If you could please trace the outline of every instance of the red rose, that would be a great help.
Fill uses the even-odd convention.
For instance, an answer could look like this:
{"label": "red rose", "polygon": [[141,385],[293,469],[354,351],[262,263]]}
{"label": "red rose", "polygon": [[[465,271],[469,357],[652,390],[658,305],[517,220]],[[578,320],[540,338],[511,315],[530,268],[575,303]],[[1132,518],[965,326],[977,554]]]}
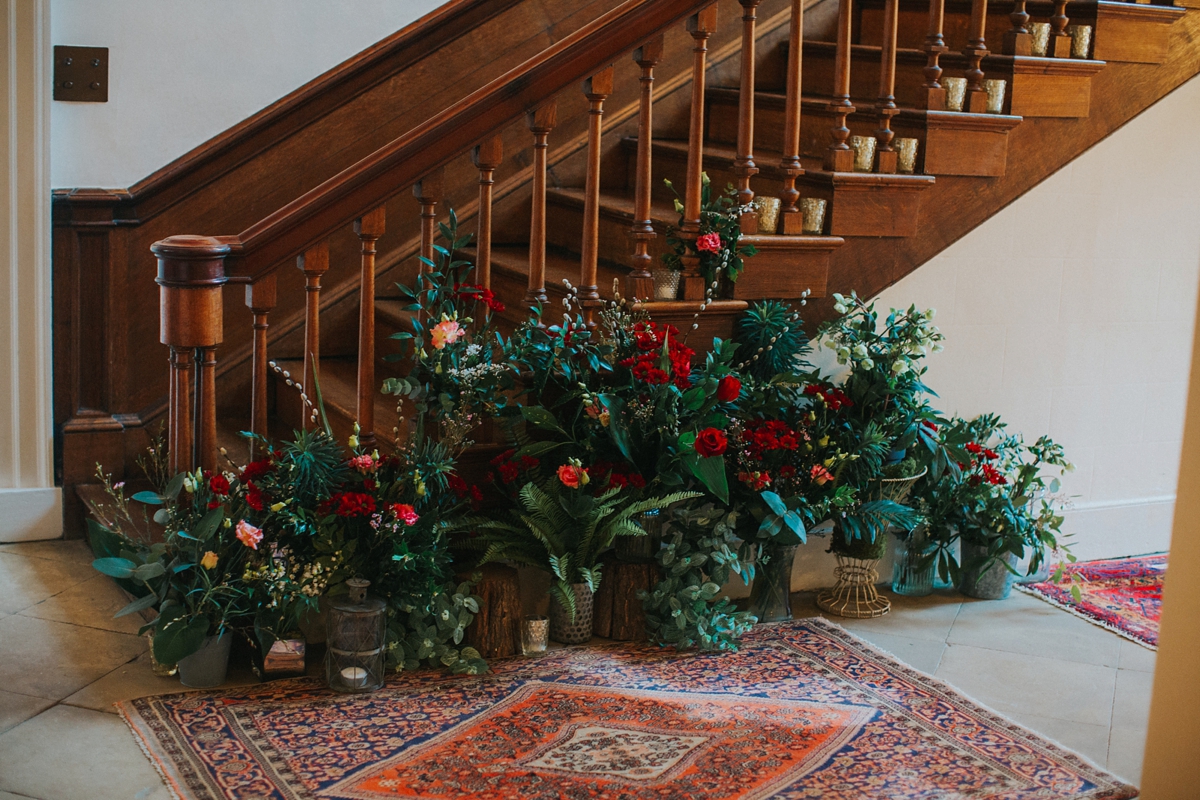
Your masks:
{"label": "red rose", "polygon": [[695,450],[701,457],[714,457],[722,455],[726,450],[728,441],[726,435],[718,429],[710,427],[702,430],[698,433],[694,445]]}
{"label": "red rose", "polygon": [[698,237],[696,243],[696,249],[699,251],[705,251],[715,253],[719,252],[721,248],[721,239],[718,233],[712,232]]}
{"label": "red rose", "polygon": [[557,476],[562,484],[569,488],[578,488],[582,485],[586,485],[589,481],[586,471],[581,467],[570,464],[564,464],[557,469]]}
{"label": "red rose", "polygon": [[223,496],[229,494],[230,485],[228,480],[223,475],[214,475],[209,481],[209,488],[212,493],[218,495]]}
{"label": "red rose", "polygon": [[720,380],[717,389],[717,397],[720,402],[731,402],[736,400],[740,395],[742,383],[737,377],[731,375],[727,375]]}

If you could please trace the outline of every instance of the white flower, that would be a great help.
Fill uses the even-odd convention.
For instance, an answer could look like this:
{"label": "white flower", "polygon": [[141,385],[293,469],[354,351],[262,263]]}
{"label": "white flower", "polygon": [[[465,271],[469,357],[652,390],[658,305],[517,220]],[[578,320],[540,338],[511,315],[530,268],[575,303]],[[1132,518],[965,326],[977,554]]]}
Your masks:
{"label": "white flower", "polygon": [[945,348],[939,343],[935,343],[930,350],[935,353],[942,352]]}
{"label": "white flower", "polygon": [[853,348],[853,353],[857,358],[861,359],[865,359],[868,355],[868,351],[865,345],[860,343]]}
{"label": "white flower", "polygon": [[834,303],[836,304],[832,307],[837,314],[842,315],[846,314],[848,310],[846,306],[840,303]]}
{"label": "white flower", "polygon": [[866,370],[870,370],[874,369],[875,365],[874,361],[868,358],[866,358],[859,362],[862,369]]}
{"label": "white flower", "polygon": [[908,370],[908,365],[906,361],[902,360],[898,360],[892,363],[891,371],[897,375],[901,375]]}

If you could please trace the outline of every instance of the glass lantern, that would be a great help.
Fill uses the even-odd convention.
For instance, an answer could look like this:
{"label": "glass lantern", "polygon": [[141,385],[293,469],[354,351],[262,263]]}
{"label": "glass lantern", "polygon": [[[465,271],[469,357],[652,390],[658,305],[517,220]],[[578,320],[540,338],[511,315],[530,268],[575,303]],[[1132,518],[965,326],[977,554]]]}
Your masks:
{"label": "glass lantern", "polygon": [[330,688],[338,692],[354,693],[374,691],[383,685],[385,670],[385,647],[386,605],[381,599],[366,597],[370,582],[359,577],[346,581],[350,591],[347,597],[332,604],[327,619],[327,645],[326,664],[327,682]]}

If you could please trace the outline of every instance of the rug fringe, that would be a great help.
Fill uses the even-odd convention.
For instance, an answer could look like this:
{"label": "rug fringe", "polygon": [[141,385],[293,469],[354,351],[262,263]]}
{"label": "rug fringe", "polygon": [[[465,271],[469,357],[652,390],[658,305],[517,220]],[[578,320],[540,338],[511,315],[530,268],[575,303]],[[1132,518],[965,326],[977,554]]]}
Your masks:
{"label": "rug fringe", "polygon": [[145,737],[139,727],[135,724],[127,707],[128,701],[114,703],[120,716],[132,733],[140,749],[162,779],[164,785],[174,800],[187,800],[181,793],[173,778],[169,776],[165,767],[152,753]]}
{"label": "rug fringe", "polygon": [[[1135,793],[1129,796],[1130,800],[1139,797],[1140,790],[1125,778],[1112,772],[1105,766],[1101,766],[1088,757],[1044,734],[1033,730],[1021,723],[999,712],[943,680],[909,665],[898,656],[866,640],[837,623],[820,616],[807,619],[826,627],[831,628],[854,640],[866,650],[885,657],[895,662],[902,672],[907,671],[931,683],[965,699],[999,722],[1015,727],[1033,739],[1043,741],[1062,751],[1067,757],[1074,758],[1101,774],[1109,775],[1126,784],[1123,788],[1132,789]],[[1111,797],[1109,789],[1102,789],[1103,794],[1088,794],[1075,796],[1082,800],[1088,797]]]}
{"label": "rug fringe", "polygon": [[1158,647],[1120,628],[1081,611],[1074,604],[1063,602],[1047,596],[1031,588],[1037,584],[1031,584],[1027,586],[1023,585],[1014,586],[1017,590],[1030,595],[1086,621],[1110,631],[1128,640],[1141,645],[1153,651],[1157,651]]}

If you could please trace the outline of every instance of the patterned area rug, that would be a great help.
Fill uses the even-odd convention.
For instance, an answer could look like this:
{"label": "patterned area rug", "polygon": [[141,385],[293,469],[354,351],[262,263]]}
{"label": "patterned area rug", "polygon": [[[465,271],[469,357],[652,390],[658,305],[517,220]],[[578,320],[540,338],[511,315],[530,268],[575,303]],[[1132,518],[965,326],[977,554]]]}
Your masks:
{"label": "patterned area rug", "polygon": [[455,678],[434,672],[396,675],[376,694],[334,695],[310,678],[230,690],[146,698],[121,704],[122,715],[177,796],[190,800],[313,799],[548,800],[558,798],[629,800],[801,798],[828,800],[965,798],[1003,800],[1134,797],[1136,790],[1071,753],[972,702],[946,686],[897,662],[831,623],[815,619],[756,628],[738,654],[679,654],[646,646],[617,645],[558,650],[535,660],[511,659],[494,664],[491,675]]}
{"label": "patterned area rug", "polygon": [[1076,603],[1070,592],[1070,582],[1057,583],[1047,582],[1018,586],[1021,590],[1039,597],[1074,614],[1152,649],[1157,649],[1162,595],[1162,586],[1167,564],[1167,553],[1119,559],[1081,562],[1064,567],[1064,577],[1077,574],[1082,580],[1076,582],[1082,593],[1082,602]]}

